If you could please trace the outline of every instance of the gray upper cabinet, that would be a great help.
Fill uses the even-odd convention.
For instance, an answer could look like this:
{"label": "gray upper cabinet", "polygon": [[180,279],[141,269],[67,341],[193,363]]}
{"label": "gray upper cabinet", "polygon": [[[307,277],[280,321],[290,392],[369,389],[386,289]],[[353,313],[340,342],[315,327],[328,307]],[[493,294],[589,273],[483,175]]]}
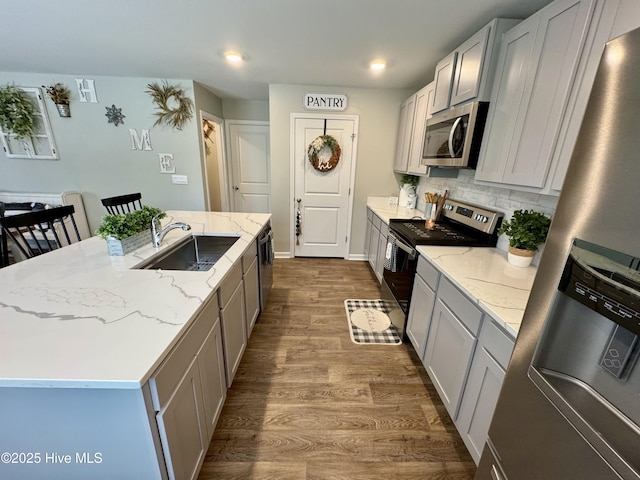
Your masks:
{"label": "gray upper cabinet", "polygon": [[451,90],[455,68],[455,64],[457,56],[457,52],[455,51],[437,63],[434,76],[435,86],[435,91],[431,108],[432,114],[449,108],[451,94]]}
{"label": "gray upper cabinet", "polygon": [[491,26],[487,25],[461,45],[457,51],[457,59],[452,88],[450,104],[455,105],[472,100],[478,96],[483,63]]}
{"label": "gray upper cabinet", "polygon": [[594,75],[592,66],[599,57],[610,26],[610,11],[617,8],[617,1],[609,2],[602,0],[556,0],[506,33],[503,38],[489,110],[487,124],[475,177],[477,181],[504,184],[510,188],[546,194],[558,194],[575,143],[576,131],[579,126]]}
{"label": "gray upper cabinet", "polygon": [[432,82],[424,87],[415,94],[415,109],[409,154],[407,173],[418,175],[427,175],[427,166],[421,165],[426,121],[430,116],[428,109],[433,97],[436,83]]}
{"label": "gray upper cabinet", "polygon": [[429,112],[433,114],[453,106],[474,100],[481,101],[489,101],[500,43],[503,34],[519,22],[519,20],[509,19],[495,19],[463,43],[453,52],[437,63],[434,79],[435,83],[435,90]]}
{"label": "gray upper cabinet", "polygon": [[406,173],[408,168],[409,156],[415,109],[416,94],[412,94],[401,106],[400,115],[400,120],[398,132],[396,151],[394,166],[394,171]]}

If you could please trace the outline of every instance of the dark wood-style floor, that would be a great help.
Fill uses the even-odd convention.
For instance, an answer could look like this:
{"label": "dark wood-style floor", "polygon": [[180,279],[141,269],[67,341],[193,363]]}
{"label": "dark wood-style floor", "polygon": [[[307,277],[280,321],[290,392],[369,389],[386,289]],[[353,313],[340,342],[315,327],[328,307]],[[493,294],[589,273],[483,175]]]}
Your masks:
{"label": "dark wood-style floor", "polygon": [[350,298],[379,299],[378,285],[366,262],[325,259],[276,259],[274,267],[274,285],[268,302],[257,322],[231,388],[198,479],[350,480],[473,479],[475,466],[444,408],[419,359],[410,345],[392,346],[382,345],[364,346],[351,343],[343,301]]}

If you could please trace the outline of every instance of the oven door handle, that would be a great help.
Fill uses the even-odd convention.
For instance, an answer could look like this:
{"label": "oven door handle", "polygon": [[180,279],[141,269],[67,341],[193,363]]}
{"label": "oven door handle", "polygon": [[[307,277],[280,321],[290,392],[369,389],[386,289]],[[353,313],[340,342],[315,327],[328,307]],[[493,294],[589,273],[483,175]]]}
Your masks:
{"label": "oven door handle", "polygon": [[412,247],[408,245],[403,242],[395,235],[391,232],[389,232],[387,237],[392,236],[395,240],[395,245],[399,248],[406,252],[409,256],[409,260],[414,260],[417,255],[417,251]]}

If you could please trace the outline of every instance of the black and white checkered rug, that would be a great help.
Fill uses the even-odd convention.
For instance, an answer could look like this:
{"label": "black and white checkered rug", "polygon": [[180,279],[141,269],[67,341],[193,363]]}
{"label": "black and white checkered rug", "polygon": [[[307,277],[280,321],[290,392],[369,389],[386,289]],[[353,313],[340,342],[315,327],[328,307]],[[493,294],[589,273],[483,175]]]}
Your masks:
{"label": "black and white checkered rug", "polygon": [[397,345],[402,344],[402,340],[398,334],[396,329],[387,315],[390,309],[384,300],[363,300],[349,299],[344,301],[349,327],[350,337],[355,344],[378,344]]}

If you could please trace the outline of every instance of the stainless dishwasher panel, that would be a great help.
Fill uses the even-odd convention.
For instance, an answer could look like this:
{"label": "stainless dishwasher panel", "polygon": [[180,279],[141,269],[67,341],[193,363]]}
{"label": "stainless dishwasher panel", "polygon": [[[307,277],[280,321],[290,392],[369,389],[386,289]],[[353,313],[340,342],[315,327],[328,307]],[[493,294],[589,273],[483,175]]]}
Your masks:
{"label": "stainless dishwasher panel", "polygon": [[274,260],[273,241],[273,231],[269,222],[259,234],[258,239],[259,281],[260,279],[260,308],[263,312],[267,300],[273,285],[273,264]]}

